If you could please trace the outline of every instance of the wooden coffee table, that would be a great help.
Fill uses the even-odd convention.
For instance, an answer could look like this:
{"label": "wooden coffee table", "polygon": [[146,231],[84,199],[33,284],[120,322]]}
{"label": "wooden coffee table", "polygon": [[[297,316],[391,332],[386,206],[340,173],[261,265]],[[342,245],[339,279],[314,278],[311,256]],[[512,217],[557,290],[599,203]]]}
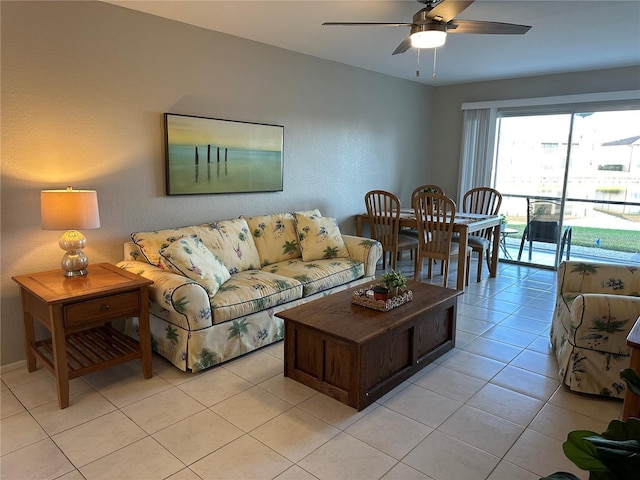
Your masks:
{"label": "wooden coffee table", "polygon": [[386,313],[351,303],[351,295],[354,289],[344,291],[277,313],[285,322],[284,346],[285,350],[284,375],[336,399],[360,411],[455,346],[457,298],[461,291],[410,281],[407,287],[413,291],[413,300]]}

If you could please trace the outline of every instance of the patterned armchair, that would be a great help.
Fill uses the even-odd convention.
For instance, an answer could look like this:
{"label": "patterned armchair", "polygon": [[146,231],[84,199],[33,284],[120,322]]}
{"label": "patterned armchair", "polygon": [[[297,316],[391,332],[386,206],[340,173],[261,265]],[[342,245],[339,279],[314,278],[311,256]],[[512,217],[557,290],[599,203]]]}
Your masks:
{"label": "patterned armchair", "polygon": [[619,376],[620,370],[630,366],[630,352],[626,344],[626,337],[640,315],[640,268],[632,266],[565,261],[558,268],[556,302],[550,335],[552,347],[559,363],[559,377],[572,391],[623,398],[627,387]]}

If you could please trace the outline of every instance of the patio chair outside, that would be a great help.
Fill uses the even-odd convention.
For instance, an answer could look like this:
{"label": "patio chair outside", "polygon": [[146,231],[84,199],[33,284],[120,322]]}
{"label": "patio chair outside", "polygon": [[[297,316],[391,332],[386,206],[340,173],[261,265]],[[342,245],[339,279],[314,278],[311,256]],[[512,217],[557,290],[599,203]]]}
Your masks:
{"label": "patio chair outside", "polygon": [[571,236],[571,227],[566,225],[560,237],[560,211],[561,206],[560,202],[549,200],[539,200],[527,198],[527,222],[522,237],[517,258],[520,262],[523,251],[525,242],[528,242],[528,261],[531,262],[532,258],[533,242],[540,242],[554,244],[560,243],[560,250],[559,261],[561,261],[566,247],[566,260],[570,260]]}

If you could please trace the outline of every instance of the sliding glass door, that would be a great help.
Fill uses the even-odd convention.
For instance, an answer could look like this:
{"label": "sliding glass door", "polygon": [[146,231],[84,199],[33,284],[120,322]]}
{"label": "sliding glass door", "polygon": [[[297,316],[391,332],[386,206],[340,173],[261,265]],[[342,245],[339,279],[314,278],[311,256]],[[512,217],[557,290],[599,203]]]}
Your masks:
{"label": "sliding glass door", "polygon": [[499,112],[497,123],[495,158],[493,173],[495,186],[503,195],[501,213],[507,218],[503,233],[501,255],[504,259],[553,267],[566,258],[600,261],[640,262],[640,110],[604,111],[572,111],[543,113]]}

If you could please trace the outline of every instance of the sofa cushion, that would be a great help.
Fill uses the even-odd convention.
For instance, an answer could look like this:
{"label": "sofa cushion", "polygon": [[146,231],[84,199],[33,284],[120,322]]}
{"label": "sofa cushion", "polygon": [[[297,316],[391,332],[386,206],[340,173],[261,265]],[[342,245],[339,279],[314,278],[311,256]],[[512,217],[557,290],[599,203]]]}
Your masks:
{"label": "sofa cushion", "polygon": [[262,270],[292,278],[303,284],[303,296],[306,297],[325,290],[356,280],[364,275],[364,263],[347,258],[337,258],[335,259],[322,259],[309,262],[305,262],[299,259],[280,262],[263,268]]}
{"label": "sofa cushion", "polygon": [[247,224],[246,219],[241,218],[199,225],[201,226],[200,236],[201,240],[210,251],[219,257],[222,262],[228,269],[231,274],[237,273],[243,271],[259,268],[260,260],[256,246]]}
{"label": "sofa cushion", "polygon": [[233,275],[219,290],[211,301],[213,323],[217,324],[232,319],[238,318],[288,302],[302,297],[302,285],[298,280],[259,270],[248,270]]}
{"label": "sofa cushion", "polygon": [[329,259],[339,257],[350,257],[341,235],[336,220],[330,217],[326,217],[306,216],[295,212],[296,228],[301,249],[303,261],[307,262],[320,259]]}
{"label": "sofa cushion", "polygon": [[184,237],[172,243],[167,247],[159,251],[160,256],[160,260],[165,266],[167,270],[180,274],[193,280],[200,284],[206,289],[209,296],[214,296],[222,284],[229,280],[230,276],[228,269],[220,260],[217,256],[210,252],[198,237]]}
{"label": "sofa cushion", "polygon": [[297,258],[301,256],[295,224],[294,217],[292,213],[283,213],[270,215],[251,217],[246,219],[260,257],[261,266],[264,266],[290,259]]}

